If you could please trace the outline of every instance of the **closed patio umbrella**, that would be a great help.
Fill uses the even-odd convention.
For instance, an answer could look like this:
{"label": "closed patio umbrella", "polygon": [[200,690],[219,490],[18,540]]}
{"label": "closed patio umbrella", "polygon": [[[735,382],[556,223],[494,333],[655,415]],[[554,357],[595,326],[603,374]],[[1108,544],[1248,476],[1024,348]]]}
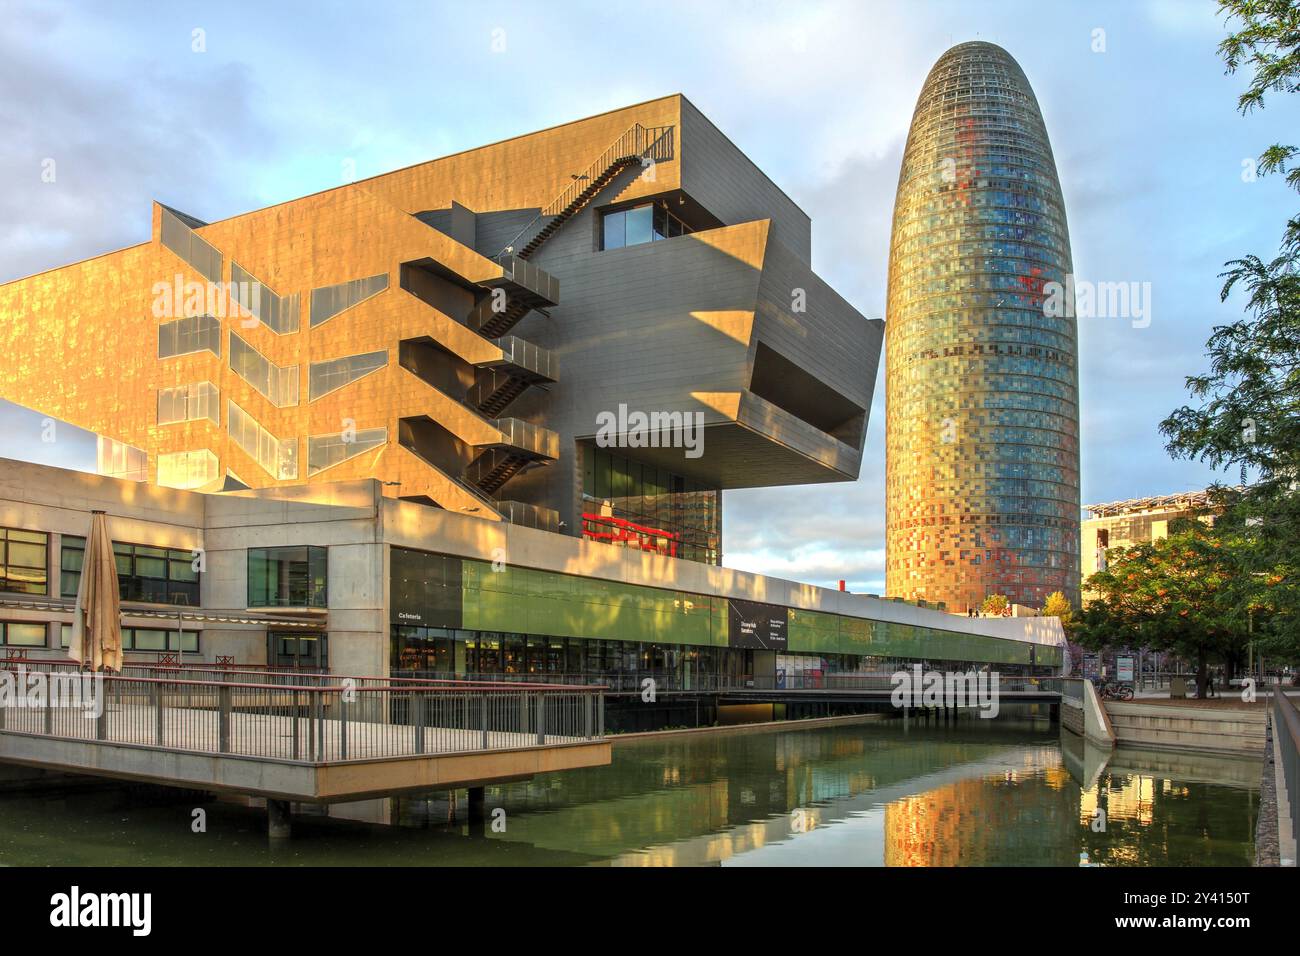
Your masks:
{"label": "closed patio umbrella", "polygon": [[119,585],[114,554],[106,513],[96,510],[92,515],[91,529],[86,542],[69,653],[77,661],[95,671],[122,671],[122,648]]}

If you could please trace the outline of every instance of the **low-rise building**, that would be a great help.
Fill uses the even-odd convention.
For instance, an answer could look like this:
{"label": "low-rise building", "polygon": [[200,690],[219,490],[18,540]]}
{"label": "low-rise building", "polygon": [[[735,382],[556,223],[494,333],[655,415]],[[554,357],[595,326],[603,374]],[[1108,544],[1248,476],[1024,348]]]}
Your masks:
{"label": "low-rise building", "polygon": [[608,680],[626,688],[652,675],[663,688],[686,690],[749,686],[778,688],[781,674],[881,673],[918,661],[942,670],[992,669],[1008,675],[1048,675],[1060,671],[1063,637],[1056,618],[965,618],[914,605],[834,590],[455,513],[387,497],[375,479],[225,493],[202,493],[0,459],[0,655],[65,658],[91,512],[105,511],[118,560],[126,658],[320,668],[343,674],[380,676],[407,673]]}

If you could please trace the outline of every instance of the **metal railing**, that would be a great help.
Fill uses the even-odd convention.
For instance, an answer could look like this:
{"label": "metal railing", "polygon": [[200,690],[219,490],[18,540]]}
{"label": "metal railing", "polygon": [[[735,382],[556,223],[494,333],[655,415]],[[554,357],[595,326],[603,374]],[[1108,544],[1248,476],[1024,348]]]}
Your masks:
{"label": "metal railing", "polygon": [[[824,674],[819,676],[803,674],[787,674],[782,678],[771,676],[700,674],[685,675],[674,671],[654,670],[581,673],[470,674],[458,679],[500,682],[525,682],[534,684],[601,685],[612,693],[630,693],[644,691],[646,679],[653,680],[656,692],[702,692],[809,690],[832,691],[858,691],[888,695],[894,688],[893,674]],[[1061,678],[999,675],[998,692],[1061,694]],[[421,672],[425,679],[449,679],[453,676],[434,671]]]}
{"label": "metal railing", "polygon": [[[533,673],[457,673],[433,670],[396,671],[392,676],[340,676],[332,673],[274,669],[263,665],[244,665],[248,670],[234,669],[240,665],[126,663],[122,675],[177,680],[235,682],[273,686],[331,687],[345,680],[357,688],[378,689],[394,685],[463,687],[470,686],[552,689],[577,687],[623,693],[642,691],[646,679],[654,680],[657,691],[691,692],[808,690],[890,692],[894,685],[893,672],[851,673],[788,673],[782,676],[684,673],[660,669],[611,671]],[[999,692],[1059,694],[1080,701],[1082,679],[999,674]],[[73,660],[0,663],[0,670],[21,664],[29,670],[69,671],[77,669]]]}
{"label": "metal railing", "polygon": [[512,255],[514,251],[527,245],[544,226],[541,221],[552,219],[565,211],[612,167],[647,160],[657,162],[670,160],[673,155],[674,126],[648,127],[636,124],[626,131],[564,189],[527,224],[516,235],[498,254],[498,259]]}
{"label": "metal railing", "polygon": [[1291,831],[1293,839],[1300,839],[1300,712],[1295,701],[1287,696],[1282,684],[1275,684],[1273,690],[1273,733],[1281,758],[1282,774],[1291,816]]}
{"label": "metal railing", "polygon": [[[386,679],[325,677],[330,683],[285,683],[94,675],[94,705],[87,692],[7,697],[0,709],[0,732],[143,746],[158,749],[250,757],[311,764],[517,749],[601,739],[604,735],[603,687],[442,681],[390,681]],[[80,678],[74,668],[46,668],[46,673],[70,683]],[[266,673],[264,678],[289,676]]]}
{"label": "metal railing", "polygon": [[532,373],[541,378],[551,381],[558,380],[558,360],[552,351],[513,335],[506,335],[496,341],[503,354],[503,364],[517,367]]}
{"label": "metal railing", "polygon": [[534,455],[551,459],[559,458],[559,435],[552,430],[514,417],[501,417],[491,422],[502,434],[500,445],[510,449],[519,449]]}

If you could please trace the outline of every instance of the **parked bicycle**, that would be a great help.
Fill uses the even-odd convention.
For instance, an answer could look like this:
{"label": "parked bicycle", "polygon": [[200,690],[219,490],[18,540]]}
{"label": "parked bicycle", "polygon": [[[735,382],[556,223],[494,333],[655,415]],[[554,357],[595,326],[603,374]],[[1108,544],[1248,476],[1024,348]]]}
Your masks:
{"label": "parked bicycle", "polygon": [[1118,682],[1108,682],[1103,684],[1098,688],[1099,694],[1103,700],[1130,701],[1134,696],[1134,690],[1131,684]]}

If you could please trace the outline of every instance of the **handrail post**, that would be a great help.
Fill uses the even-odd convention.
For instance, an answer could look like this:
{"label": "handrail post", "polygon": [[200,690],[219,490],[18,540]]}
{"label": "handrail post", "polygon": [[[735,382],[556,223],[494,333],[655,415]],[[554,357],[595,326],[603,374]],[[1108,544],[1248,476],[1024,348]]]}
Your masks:
{"label": "handrail post", "polygon": [[604,738],[604,690],[603,688],[598,691],[597,716],[597,734],[598,738]]}
{"label": "handrail post", "polygon": [[230,753],[230,723],[232,704],[232,688],[228,685],[220,685],[218,694],[219,702],[218,713],[219,753]]}
{"label": "handrail post", "polygon": [[96,738],[102,741],[108,739],[109,688],[103,685],[101,707],[96,722]]}
{"label": "handrail post", "polygon": [[417,689],[411,692],[411,702],[416,711],[414,720],[415,752],[420,755],[425,751],[425,699]]}
{"label": "handrail post", "polygon": [[595,699],[595,695],[591,693],[583,693],[584,705],[583,711],[584,717],[584,735],[585,739],[591,739],[593,735],[593,712]]}
{"label": "handrail post", "polygon": [[160,747],[164,745],[164,709],[162,687],[161,683],[153,683],[151,687],[155,712],[155,744]]}
{"label": "handrail post", "polygon": [[309,753],[315,762],[320,762],[322,758],[323,744],[323,720],[321,700],[322,691],[318,689],[310,692],[311,705],[311,713],[309,717],[309,730],[310,734]]}
{"label": "handrail post", "polygon": [[481,735],[481,749],[485,750],[489,749],[489,730],[488,707],[488,696],[486,691],[480,694],[480,713]]}
{"label": "handrail post", "polygon": [[546,696],[544,692],[539,691],[535,693],[537,694],[536,716],[537,746],[545,746],[545,710]]}
{"label": "handrail post", "polygon": [[340,693],[339,698],[340,759],[347,759],[347,730],[350,706],[347,701],[344,693]]}
{"label": "handrail post", "polygon": [[300,729],[300,719],[299,692],[295,690],[292,693],[293,704],[292,705],[292,726],[291,730],[292,736],[291,755],[291,759],[296,760],[300,759],[300,741],[299,737]]}

